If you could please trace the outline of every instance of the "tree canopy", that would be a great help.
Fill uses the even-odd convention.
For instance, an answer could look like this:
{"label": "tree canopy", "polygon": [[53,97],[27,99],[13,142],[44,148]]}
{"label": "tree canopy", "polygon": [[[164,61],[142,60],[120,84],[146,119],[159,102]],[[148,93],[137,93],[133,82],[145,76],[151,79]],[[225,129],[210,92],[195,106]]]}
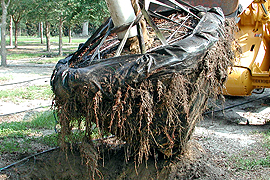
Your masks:
{"label": "tree canopy", "polygon": [[[21,21],[26,22],[44,22],[48,21],[52,24],[57,24],[61,16],[62,20],[63,19],[65,26],[71,27],[82,23],[88,21],[91,25],[96,26],[100,25],[104,20],[105,17],[108,16],[108,12],[105,0],[45,0],[10,0],[10,4],[8,8],[8,15],[11,15],[15,24],[17,21],[18,25]],[[2,9],[0,6],[0,14],[2,17]]]}
{"label": "tree canopy", "polygon": [[108,12],[105,0],[48,0],[20,0],[20,2],[24,1],[27,3],[31,3],[30,9],[33,9],[28,14],[28,19],[35,20],[38,22],[44,21],[48,21],[52,23],[58,22],[60,15],[64,21],[68,24],[72,25],[82,23],[88,21],[93,25],[100,25],[103,20],[104,16],[107,16]]}
{"label": "tree canopy", "polygon": [[[12,16],[15,26],[15,49],[17,46],[17,38],[19,26],[22,21],[28,23],[39,23],[43,22],[45,25],[45,32],[47,47],[47,51],[50,51],[50,32],[59,32],[54,34],[56,35],[62,36],[62,32],[63,26],[68,27],[69,31],[69,35],[71,39],[71,29],[76,26],[80,25],[85,22],[89,22],[93,26],[97,26],[101,24],[104,20],[104,18],[108,16],[108,12],[105,0],[9,0],[10,4],[7,9],[8,15]],[[62,43],[59,36],[59,49],[61,48],[60,43]],[[1,0],[1,5],[4,1],[6,0]]]}

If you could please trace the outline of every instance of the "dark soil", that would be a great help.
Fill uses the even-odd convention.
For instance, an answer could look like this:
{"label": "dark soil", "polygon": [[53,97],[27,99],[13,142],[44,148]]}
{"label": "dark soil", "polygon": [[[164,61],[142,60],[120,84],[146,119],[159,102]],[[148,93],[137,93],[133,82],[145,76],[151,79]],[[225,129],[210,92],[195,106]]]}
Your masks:
{"label": "dark soil", "polygon": [[[156,157],[160,160],[156,162],[152,156],[146,163],[144,163],[136,168],[134,163],[131,159],[127,162],[125,159],[125,154],[122,148],[111,150],[105,150],[102,154],[103,158],[99,160],[100,168],[99,166],[100,175],[95,177],[95,179],[228,179],[228,173],[216,166],[214,162],[210,160],[209,156],[196,141],[190,141],[189,146],[185,154],[172,159],[165,159],[162,157]],[[3,172],[1,177],[7,177],[7,179],[26,179],[24,180],[33,179],[72,179],[76,180],[83,179],[91,179],[92,177],[87,168],[80,155],[80,152],[75,149],[71,152],[65,152],[59,149],[48,153],[42,154],[20,164]]]}

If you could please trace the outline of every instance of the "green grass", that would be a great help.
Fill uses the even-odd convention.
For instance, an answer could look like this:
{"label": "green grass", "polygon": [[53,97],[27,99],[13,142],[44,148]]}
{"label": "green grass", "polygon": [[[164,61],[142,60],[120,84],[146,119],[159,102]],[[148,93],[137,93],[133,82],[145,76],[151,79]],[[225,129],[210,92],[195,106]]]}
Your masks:
{"label": "green grass", "polygon": [[[40,146],[40,144],[46,145],[50,147],[54,147],[59,146],[59,137],[58,139],[59,134],[53,131],[56,124],[54,116],[53,111],[49,110],[44,112],[38,113],[34,115],[26,121],[14,122],[6,122],[0,123],[0,153],[34,153],[35,149],[33,148]],[[74,129],[72,134],[70,136],[66,136],[65,142],[70,143],[74,143],[81,142],[85,134],[85,131],[79,131]],[[93,136],[97,135],[94,130]],[[57,119],[57,114],[56,117]]]}
{"label": "green grass", "polygon": [[[7,59],[10,60],[17,60],[26,59],[30,59],[51,58],[58,58],[59,60],[58,51],[48,52],[37,50],[32,50],[32,52],[31,53],[28,49],[28,53],[27,51],[22,52],[20,51],[10,51],[9,50]],[[74,48],[70,50],[63,50],[64,57],[74,52],[78,48]]]}
{"label": "green grass", "polygon": [[53,112],[51,111],[45,111],[45,112],[37,114],[33,116],[31,121],[29,122],[27,122],[27,126],[31,128],[41,129],[45,128],[46,129],[53,129],[55,125],[55,121]]}
{"label": "green grass", "polygon": [[[54,116],[53,111],[49,110],[44,112],[38,113],[32,116],[28,120],[17,122],[6,122],[0,123],[0,153],[36,153],[36,147],[43,145],[50,147],[54,147],[59,146],[59,133],[55,133],[54,130],[56,124]],[[65,137],[65,142],[70,143],[74,143],[81,142],[85,134],[85,131],[81,131],[74,129],[71,135]],[[97,129],[94,129],[92,136],[92,138],[97,138],[98,134]]]}
{"label": "green grass", "polygon": [[[52,111],[37,114],[27,121],[15,122],[6,122],[0,123],[0,153],[22,153],[26,152],[30,153],[36,150],[34,148],[42,144],[55,147],[58,146],[58,133],[49,134],[52,132],[55,125],[55,120]],[[58,55],[58,37],[51,37],[51,52],[46,52],[46,38],[43,39],[43,44],[40,43],[40,38],[34,37],[26,37],[18,36],[18,49],[8,48],[7,60],[14,60],[29,59],[29,62],[41,64],[48,63],[55,63],[59,60],[76,51],[80,43],[84,43],[88,38],[72,38],[72,43],[68,43],[68,37],[63,37],[63,50],[64,56],[60,57]],[[7,101],[20,102],[25,100],[44,99],[50,99],[52,96],[51,86],[47,85],[41,86],[32,86],[0,91],[0,100]],[[81,140],[84,132],[77,131],[70,138],[77,142]],[[14,77],[5,75],[0,77],[0,81],[8,81]],[[32,59],[38,59],[36,60],[30,60]]]}
{"label": "green grass", "polygon": [[29,63],[38,64],[44,64],[57,63],[60,59],[64,59],[66,57],[64,56],[58,56],[60,57],[48,58],[41,59],[35,60],[30,60]]}
{"label": "green grass", "polygon": [[[18,36],[18,46],[33,45],[47,46],[46,45],[46,39],[44,36],[43,40],[43,44],[41,44],[41,39],[39,37],[23,36]],[[87,37],[72,37],[71,40],[73,42],[69,43],[68,42],[69,40],[67,36],[64,36],[62,42],[63,40],[63,45],[76,44],[84,42],[87,40]],[[56,37],[50,37],[50,41],[52,45],[56,44],[58,45],[59,40],[58,36]],[[6,44],[9,45],[9,38],[6,38]],[[1,44],[1,39],[0,42]],[[14,42],[14,39],[13,40]],[[13,44],[14,46],[14,43]]]}
{"label": "green grass", "polygon": [[270,129],[264,133],[264,140],[263,147],[267,148],[270,155]]}
{"label": "green grass", "polygon": [[257,167],[261,166],[266,167],[270,167],[270,130],[267,131],[263,133],[264,137],[263,144],[262,142],[262,147],[264,147],[266,156],[264,157],[259,158],[255,158],[257,153],[253,151],[243,153],[246,154],[251,155],[250,157],[248,156],[241,156],[242,152],[239,152],[239,156],[235,156],[231,157],[231,161],[234,163],[235,167],[239,170],[251,170]]}
{"label": "green grass", "polygon": [[49,99],[52,97],[53,93],[52,93],[50,85],[42,85],[40,86],[32,86],[16,88],[17,89],[0,90],[0,99],[4,100],[5,101],[19,102],[23,100],[27,100],[42,99]]}
{"label": "green grass", "polygon": [[39,113],[33,116],[29,120],[25,121],[17,122],[5,122],[0,124],[0,152],[2,153],[6,152],[10,153],[17,152],[27,152],[31,151],[31,144],[34,142],[45,144],[49,146],[58,146],[57,139],[58,135],[54,134],[47,135],[43,135],[43,130],[53,130],[55,125],[55,121],[54,116],[52,111],[44,111],[46,112]]}
{"label": "green grass", "polygon": [[12,60],[16,60],[27,59],[31,59],[27,62],[32,63],[41,64],[50,63],[54,63],[59,61],[57,60],[63,59],[67,56],[75,51],[74,49],[74,51],[70,50],[72,51],[67,51],[63,53],[63,56],[59,56],[58,53],[59,52],[53,53],[44,52],[28,53],[23,53],[15,54],[17,53],[10,54],[9,58],[7,59]]}
{"label": "green grass", "polygon": [[33,116],[30,120],[26,121],[14,122],[5,122],[0,124],[0,138],[7,137],[17,138],[19,137],[21,138],[26,136],[32,133],[38,133],[38,130],[41,129],[50,129],[52,130],[54,128],[55,122],[54,116],[52,111],[47,111],[40,113]]}
{"label": "green grass", "polygon": [[[45,37],[42,45],[39,38],[35,37],[27,37],[19,36],[18,39],[18,49],[8,49],[8,53],[7,58],[9,60],[13,60],[28,59],[48,57],[51,58],[55,58],[55,59],[48,62],[44,61],[45,62],[36,61],[31,62],[33,63],[54,63],[62,57],[58,57],[58,37],[51,37],[51,52],[47,52],[46,45],[46,41]],[[88,38],[72,38],[72,43],[68,43],[68,37],[63,37],[63,51],[64,57],[76,51],[80,43],[84,43],[87,39]]]}
{"label": "green grass", "polygon": [[22,59],[35,58],[41,57],[48,54],[49,53],[43,52],[25,52],[21,53],[9,52],[8,55],[7,59],[10,60],[18,60]]}
{"label": "green grass", "polygon": [[46,145],[55,147],[59,145],[58,140],[58,138],[59,134],[53,133],[55,134],[51,134],[44,136],[43,136],[37,139],[37,142],[41,143]]}
{"label": "green grass", "polygon": [[31,147],[28,139],[27,141],[22,140],[18,141],[18,139],[7,139],[7,138],[1,141],[0,139],[1,144],[0,145],[0,152],[3,153],[9,152],[12,153],[18,152],[21,153],[29,152],[29,150]]}
{"label": "green grass", "polygon": [[245,170],[251,170],[258,166],[261,166],[270,167],[270,156],[267,156],[267,157],[259,159],[251,159],[245,158],[233,157],[235,158],[234,161],[235,161],[238,168],[238,169]]}
{"label": "green grass", "polygon": [[11,75],[3,75],[5,76],[0,76],[0,82],[12,80],[14,77]]}

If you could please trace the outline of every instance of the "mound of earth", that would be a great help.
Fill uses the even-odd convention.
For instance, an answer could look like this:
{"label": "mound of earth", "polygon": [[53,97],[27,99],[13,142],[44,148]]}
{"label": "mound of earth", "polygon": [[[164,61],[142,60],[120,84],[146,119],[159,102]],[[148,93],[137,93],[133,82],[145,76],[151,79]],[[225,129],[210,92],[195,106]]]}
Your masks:
{"label": "mound of earth", "polygon": [[[190,141],[187,150],[184,154],[173,159],[164,159],[161,154],[157,157],[151,157],[147,162],[143,163],[138,167],[131,161],[126,161],[123,148],[120,148],[111,150],[105,149],[101,154],[102,159],[99,160],[99,168],[100,174],[94,178],[97,179],[172,179],[228,179],[228,172],[226,172],[216,165],[209,157],[209,156],[198,143],[194,141]],[[59,149],[46,153],[40,155],[30,159],[31,160],[22,163],[2,174],[2,178],[7,175],[9,179],[67,179],[81,180],[79,179],[89,179],[91,176],[85,164],[82,160],[80,153],[76,147],[73,151],[66,152]],[[154,160],[158,157],[158,161]]]}

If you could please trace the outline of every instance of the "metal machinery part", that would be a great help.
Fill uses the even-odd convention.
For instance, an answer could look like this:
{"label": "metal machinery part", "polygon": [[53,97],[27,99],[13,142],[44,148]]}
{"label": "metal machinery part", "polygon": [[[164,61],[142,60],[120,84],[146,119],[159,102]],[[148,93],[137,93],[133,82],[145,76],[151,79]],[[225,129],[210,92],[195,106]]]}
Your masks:
{"label": "metal machinery part", "polygon": [[[123,24],[132,22],[136,17],[135,14],[134,10],[130,1],[116,0],[106,0],[107,6],[111,15],[114,25],[117,26],[123,25]],[[137,35],[137,31],[135,26],[133,27],[132,27],[129,33],[128,37],[133,37]],[[120,32],[117,34],[119,38],[119,39],[123,39],[126,32],[125,30],[124,32]]]}
{"label": "metal machinery part", "polygon": [[238,96],[242,96],[251,95],[252,91],[256,89],[270,88],[270,75],[269,70],[270,64],[269,45],[270,47],[269,24],[269,15],[268,11],[270,3],[263,0],[255,0],[245,9],[243,11],[239,16],[240,19],[238,23],[239,30],[235,36],[235,41],[241,48],[242,53],[237,54],[234,62],[234,66],[229,69],[229,76],[224,88],[223,93],[226,95]]}
{"label": "metal machinery part", "polygon": [[[236,11],[237,7],[238,9],[239,0],[188,0],[187,2],[192,5],[195,6],[201,5],[205,7],[221,7],[225,16],[229,15]],[[249,0],[244,0],[247,1]]]}
{"label": "metal machinery part", "polygon": [[233,63],[234,64],[229,70],[229,76],[227,81],[223,90],[223,95],[240,96],[247,96],[252,94],[255,89],[259,89],[270,88],[270,75],[269,71],[270,65],[270,56],[269,52],[270,40],[269,12],[270,4],[267,0],[233,0],[228,1],[220,0],[188,0],[187,2],[193,5],[200,5],[208,7],[220,6],[223,10],[225,15],[229,15],[233,14],[238,20],[237,25],[239,29],[235,36],[235,42],[240,48],[241,53],[237,53]]}

